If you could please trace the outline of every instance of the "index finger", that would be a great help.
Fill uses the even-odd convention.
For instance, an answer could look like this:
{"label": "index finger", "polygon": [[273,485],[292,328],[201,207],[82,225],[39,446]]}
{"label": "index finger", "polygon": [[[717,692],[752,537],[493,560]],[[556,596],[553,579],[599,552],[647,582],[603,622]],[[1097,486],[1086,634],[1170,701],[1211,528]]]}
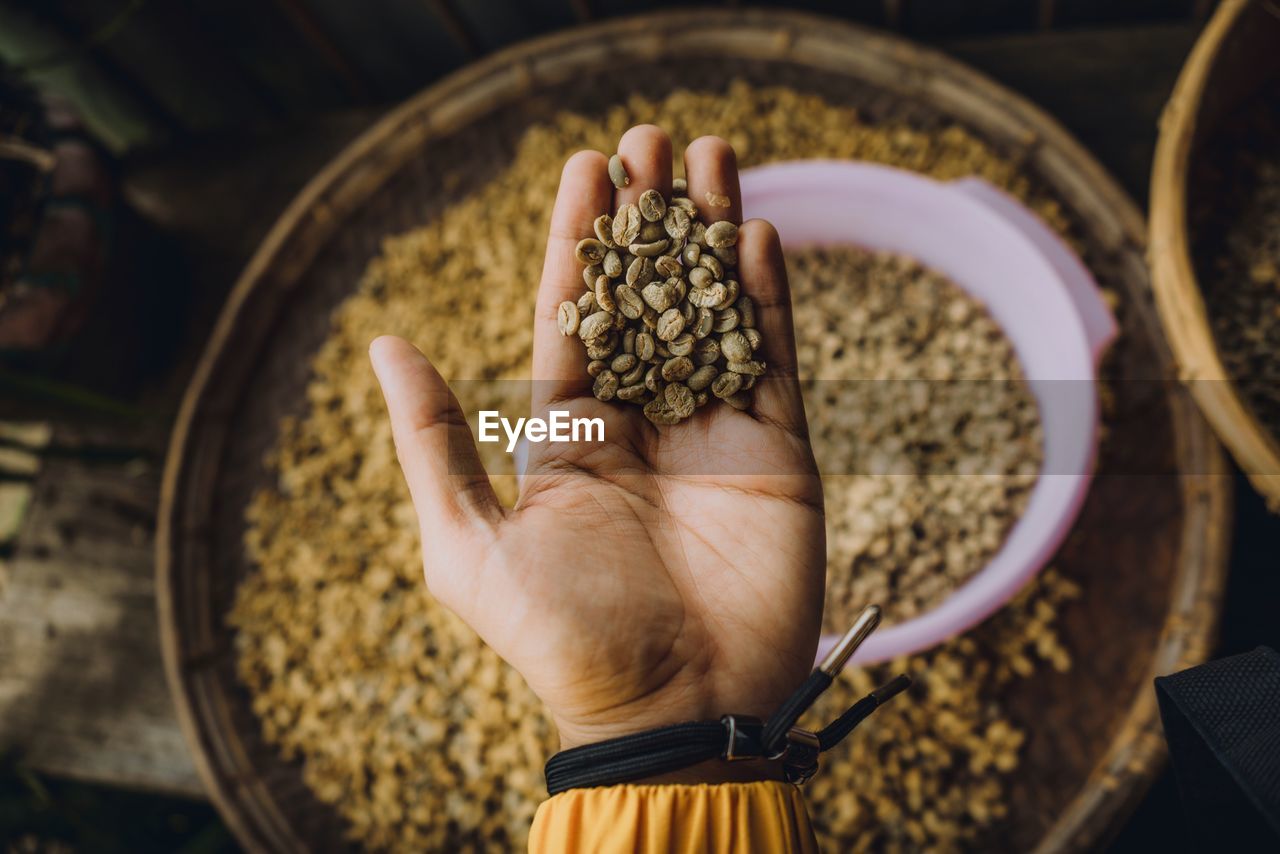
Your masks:
{"label": "index finger", "polygon": [[581,151],[569,158],[564,167],[552,217],[543,270],[536,301],[533,342],[533,380],[532,399],[535,413],[555,402],[589,392],[590,379],[585,372],[581,342],[566,339],[557,328],[557,311],[562,302],[575,301],[587,290],[583,276],[584,266],[577,259],[575,249],[582,239],[592,236],[595,218],[607,212],[612,200],[613,187],[607,174],[607,159],[598,151]]}

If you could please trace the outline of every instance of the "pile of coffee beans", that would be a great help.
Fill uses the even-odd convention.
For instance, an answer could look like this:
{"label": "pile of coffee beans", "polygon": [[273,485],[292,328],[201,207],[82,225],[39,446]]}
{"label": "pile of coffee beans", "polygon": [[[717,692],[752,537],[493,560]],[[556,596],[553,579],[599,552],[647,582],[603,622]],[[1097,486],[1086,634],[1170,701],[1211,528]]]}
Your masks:
{"label": "pile of coffee beans", "polygon": [[[578,336],[585,349],[595,397],[603,401],[618,400],[642,406],[644,415],[655,424],[670,425],[685,420],[714,396],[742,411],[750,407],[752,388],[767,366],[754,356],[763,341],[755,326],[755,308],[736,278],[738,226],[728,220],[700,223],[697,205],[684,194],[667,200],[658,190],[648,189],[634,203],[623,203],[612,216],[603,213],[594,223],[595,236],[584,238],[576,247],[576,257],[584,266],[585,291],[577,301],[564,301],[558,308],[558,329],[564,336]],[[626,186],[630,180],[618,155],[609,162],[610,176],[616,186]],[[688,191],[684,178],[672,182],[676,194]]]}

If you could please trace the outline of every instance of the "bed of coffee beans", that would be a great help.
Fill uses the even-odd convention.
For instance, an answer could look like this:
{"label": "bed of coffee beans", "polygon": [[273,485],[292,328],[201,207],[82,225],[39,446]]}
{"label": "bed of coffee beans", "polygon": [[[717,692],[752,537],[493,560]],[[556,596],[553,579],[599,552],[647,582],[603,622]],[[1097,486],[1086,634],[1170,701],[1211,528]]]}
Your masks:
{"label": "bed of coffee beans", "polygon": [[867,602],[881,603],[886,623],[900,622],[935,607],[991,560],[1028,504],[1043,458],[1039,410],[1010,341],[982,304],[942,274],[905,256],[846,247],[791,249],[787,253],[801,381],[827,509],[827,631],[841,632]]}
{"label": "bed of coffee beans", "polygon": [[[612,216],[604,213],[594,221],[594,236],[581,239],[575,255],[583,265],[584,291],[578,299],[560,304],[557,319],[560,334],[579,338],[584,347],[594,396],[603,401],[616,400],[640,406],[646,418],[659,426],[680,423],[715,397],[741,411],[750,408],[752,388],[767,366],[755,356],[763,341],[755,326],[755,308],[736,277],[738,226],[730,221],[700,222],[697,204],[682,194],[668,200],[656,189],[647,189],[635,203],[623,203]],[[618,154],[609,161],[609,174],[616,187],[626,186],[630,180]],[[677,192],[688,189],[681,178],[674,185]]]}
{"label": "bed of coffee beans", "polygon": [[1272,86],[1270,91],[1229,116],[1196,161],[1191,212],[1197,274],[1204,293],[1205,304],[1223,365],[1250,409],[1272,436],[1280,440],[1280,88]]}

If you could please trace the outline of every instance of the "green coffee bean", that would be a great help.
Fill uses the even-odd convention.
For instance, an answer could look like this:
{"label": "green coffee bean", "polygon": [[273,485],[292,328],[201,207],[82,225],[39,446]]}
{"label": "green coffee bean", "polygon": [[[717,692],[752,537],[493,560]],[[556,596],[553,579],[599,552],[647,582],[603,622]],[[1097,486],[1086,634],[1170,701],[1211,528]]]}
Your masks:
{"label": "green coffee bean", "polygon": [[573,335],[577,332],[580,320],[580,314],[576,302],[566,301],[560,304],[557,314],[557,325],[560,332],[563,336]]}
{"label": "green coffee bean", "polygon": [[596,264],[601,262],[608,250],[604,243],[595,238],[585,238],[576,245],[575,255],[579,261],[585,264]]}
{"label": "green coffee bean", "polygon": [[715,379],[719,373],[717,369],[714,365],[703,365],[695,370],[688,378],[686,382],[689,388],[696,392],[706,389]]}
{"label": "green coffee bean", "polygon": [[[614,295],[618,310],[624,317],[633,320],[640,318],[646,305],[641,297],[631,286],[624,284],[618,286]],[[634,330],[627,330],[631,332],[634,336]]]}
{"label": "green coffee bean", "polygon": [[627,171],[621,159],[620,155],[615,154],[609,159],[608,166],[608,173],[611,181],[616,188],[621,189],[629,185],[630,179]]}
{"label": "green coffee bean", "polygon": [[667,204],[661,193],[655,189],[650,189],[643,192],[638,200],[638,207],[643,217],[650,222],[658,222],[662,220],[667,210]]}
{"label": "green coffee bean", "polygon": [[617,248],[617,245],[612,236],[612,217],[608,214],[604,214],[596,218],[593,224],[593,229],[597,237],[606,247],[613,248]]}

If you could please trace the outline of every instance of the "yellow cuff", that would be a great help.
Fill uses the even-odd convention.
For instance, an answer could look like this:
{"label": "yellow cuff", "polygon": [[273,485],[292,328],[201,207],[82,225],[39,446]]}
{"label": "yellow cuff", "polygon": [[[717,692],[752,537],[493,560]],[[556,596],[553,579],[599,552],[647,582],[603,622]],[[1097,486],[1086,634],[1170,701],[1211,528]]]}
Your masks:
{"label": "yellow cuff", "polygon": [[531,827],[529,850],[535,854],[570,852],[643,852],[647,853],[780,851],[816,854],[817,845],[802,796],[796,786],[778,780],[743,783],[680,785],[631,785],[571,790],[554,796],[539,806]]}

